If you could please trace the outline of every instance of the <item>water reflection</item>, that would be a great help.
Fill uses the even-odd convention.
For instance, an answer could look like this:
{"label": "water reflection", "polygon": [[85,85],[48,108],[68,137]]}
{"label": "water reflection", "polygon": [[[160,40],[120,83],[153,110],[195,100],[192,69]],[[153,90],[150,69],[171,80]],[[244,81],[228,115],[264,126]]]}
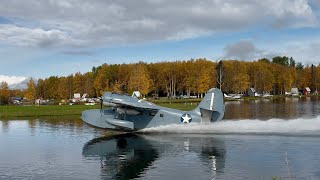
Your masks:
{"label": "water reflection", "polygon": [[315,96],[310,97],[290,97],[269,99],[249,100],[230,102],[226,102],[226,107],[224,119],[255,119],[266,120],[274,118],[283,119],[291,119],[316,117],[320,114],[320,108],[319,97]]}
{"label": "water reflection", "polygon": [[79,116],[48,116],[46,117],[41,117],[41,119],[36,118],[32,117],[20,117],[20,120],[0,120],[0,124],[1,126],[2,132],[7,133],[10,131],[10,128],[16,128],[13,126],[18,126],[22,124],[27,123],[28,127],[28,130],[29,128],[32,135],[33,135],[37,132],[35,132],[39,127],[43,127],[57,130],[65,128],[79,130],[83,129],[83,125],[84,125],[83,121],[81,120]]}
{"label": "water reflection", "polygon": [[10,123],[9,121],[1,121],[2,132],[7,133],[9,129]]}
{"label": "water reflection", "polygon": [[[183,154],[183,163],[196,169],[201,167],[193,161],[189,161],[188,158],[195,156],[199,159],[203,166],[207,168],[206,172],[208,172],[213,179],[217,175],[215,174],[222,171],[225,165],[225,156],[226,152],[225,145],[223,140],[211,137],[192,135],[180,135],[176,134],[160,135],[147,135],[126,134],[110,137],[96,138],[86,143],[83,148],[83,156],[90,159],[96,157],[96,159],[101,165],[101,176],[106,179],[110,178],[114,179],[129,179],[141,177],[143,178],[148,170],[158,168],[160,163],[156,163],[168,159],[176,158]],[[175,159],[175,172],[181,172],[183,167]],[[174,177],[178,174],[166,174],[170,179],[182,177]]]}
{"label": "water reflection", "polygon": [[28,120],[30,121],[26,121],[28,122],[28,126],[31,132],[31,136],[32,134],[34,136],[36,132],[37,122],[37,120]]}

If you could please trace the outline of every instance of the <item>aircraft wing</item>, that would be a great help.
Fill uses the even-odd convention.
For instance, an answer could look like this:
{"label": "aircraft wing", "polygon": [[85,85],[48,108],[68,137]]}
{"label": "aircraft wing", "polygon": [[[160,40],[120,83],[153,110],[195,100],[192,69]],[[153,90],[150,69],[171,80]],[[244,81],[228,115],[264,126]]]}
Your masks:
{"label": "aircraft wing", "polygon": [[149,109],[153,109],[158,110],[159,108],[158,106],[153,103],[146,101],[133,97],[121,94],[112,93],[108,93],[108,92],[103,95],[103,101],[106,102],[115,104],[121,106],[127,106],[135,108]]}

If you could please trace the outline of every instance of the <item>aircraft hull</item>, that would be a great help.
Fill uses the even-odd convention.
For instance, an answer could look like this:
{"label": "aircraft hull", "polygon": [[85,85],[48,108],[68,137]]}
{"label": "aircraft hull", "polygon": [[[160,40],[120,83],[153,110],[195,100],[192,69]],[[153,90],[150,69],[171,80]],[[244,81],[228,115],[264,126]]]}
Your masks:
{"label": "aircraft hull", "polygon": [[[168,109],[163,109],[156,111],[158,112],[153,112],[153,110],[141,110],[141,113],[138,115],[131,115],[117,114],[117,110],[107,109],[102,110],[98,109],[93,110],[87,110],[83,112],[81,117],[83,121],[90,125],[100,128],[107,129],[121,130],[130,131],[134,131],[143,129],[147,128],[151,128],[173,124],[182,124],[201,123],[202,121],[199,113],[190,111],[190,112]],[[188,114],[187,121],[183,119],[183,115]]]}
{"label": "aircraft hull", "polygon": [[210,89],[202,100],[194,110],[190,111],[184,111],[158,106],[152,103],[124,95],[116,94],[108,92],[104,93],[102,104],[112,104],[112,107],[108,109],[87,110],[82,112],[82,120],[91,125],[100,128],[120,130],[130,131],[134,131],[143,129],[169,125],[174,124],[209,123],[221,120],[224,114],[224,102],[221,90],[214,88]]}

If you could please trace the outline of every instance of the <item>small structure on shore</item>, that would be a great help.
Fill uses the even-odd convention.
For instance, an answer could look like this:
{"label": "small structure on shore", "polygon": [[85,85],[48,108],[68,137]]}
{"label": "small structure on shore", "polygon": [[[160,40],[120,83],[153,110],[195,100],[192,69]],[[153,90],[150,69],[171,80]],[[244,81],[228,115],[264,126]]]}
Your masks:
{"label": "small structure on shore", "polygon": [[257,93],[255,89],[253,88],[249,88],[248,93],[247,91],[248,96],[252,96],[256,97],[257,96],[261,96],[261,94]]}
{"label": "small structure on shore", "polygon": [[304,96],[305,95],[309,95],[311,93],[311,89],[309,87],[305,87],[303,91]]}
{"label": "small structure on shore", "polygon": [[291,95],[294,96],[299,96],[299,92],[298,88],[292,88],[291,91]]}

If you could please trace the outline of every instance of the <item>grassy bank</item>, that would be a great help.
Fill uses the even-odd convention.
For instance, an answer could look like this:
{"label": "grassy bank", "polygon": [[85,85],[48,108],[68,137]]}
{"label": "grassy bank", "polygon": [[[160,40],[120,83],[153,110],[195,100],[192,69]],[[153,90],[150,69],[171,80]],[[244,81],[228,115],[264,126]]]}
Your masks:
{"label": "grassy bank", "polygon": [[[71,105],[73,106],[65,105],[60,106],[58,105],[48,105],[46,106],[0,106],[0,118],[2,119],[6,119],[14,117],[36,117],[57,116],[80,116],[82,112],[82,111],[90,109],[99,109],[100,105],[89,106],[83,105]],[[196,107],[197,103],[189,103],[191,102],[185,103],[180,102],[170,103],[158,102],[157,105],[182,110],[190,110],[195,108]]]}
{"label": "grassy bank", "polygon": [[157,105],[166,107],[180,110],[186,111],[194,109],[197,105],[199,103],[158,103]]}
{"label": "grassy bank", "polygon": [[153,100],[155,99],[148,99],[148,101],[158,104],[171,103],[198,103],[203,99],[196,99],[198,98],[190,99],[168,99],[164,98],[166,99]]}
{"label": "grassy bank", "polygon": [[63,116],[80,115],[83,110],[100,108],[100,106],[98,105],[93,106],[79,105],[75,105],[71,106],[67,105],[63,106],[55,105],[49,105],[47,106],[0,106],[0,118],[17,117],[33,117],[54,116]]}

